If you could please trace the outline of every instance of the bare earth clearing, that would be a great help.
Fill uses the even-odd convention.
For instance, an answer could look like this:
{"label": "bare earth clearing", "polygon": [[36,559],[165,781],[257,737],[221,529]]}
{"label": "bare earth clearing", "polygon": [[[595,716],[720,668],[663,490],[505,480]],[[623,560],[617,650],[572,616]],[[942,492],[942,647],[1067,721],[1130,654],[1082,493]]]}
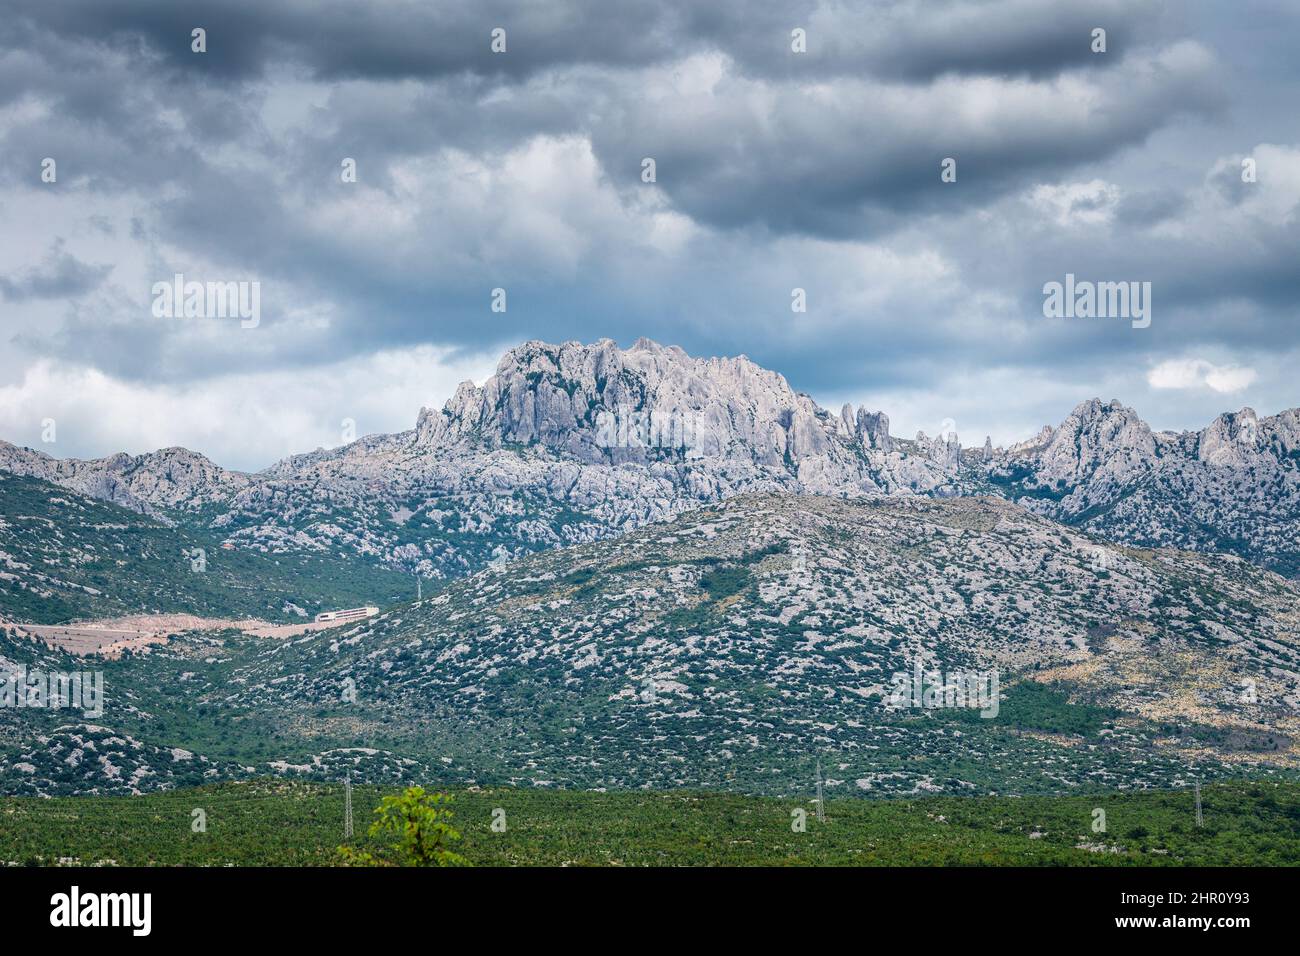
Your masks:
{"label": "bare earth clearing", "polygon": [[77,655],[99,655],[116,659],[126,650],[146,650],[151,645],[166,642],[168,636],[187,631],[205,631],[235,629],[252,636],[272,638],[287,638],[334,626],[336,622],[307,622],[295,624],[279,625],[255,619],[235,620],[204,618],[186,614],[162,614],[131,616],[58,625],[18,624],[0,620],[0,625],[16,630],[19,634],[37,638],[49,645]]}

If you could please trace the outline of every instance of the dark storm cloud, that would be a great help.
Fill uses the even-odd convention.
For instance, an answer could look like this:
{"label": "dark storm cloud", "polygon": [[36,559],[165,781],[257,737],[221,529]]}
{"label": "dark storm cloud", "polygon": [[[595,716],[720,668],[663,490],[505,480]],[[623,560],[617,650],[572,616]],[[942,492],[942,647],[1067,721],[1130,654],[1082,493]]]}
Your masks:
{"label": "dark storm cloud", "polygon": [[[595,0],[557,0],[545,4],[489,0],[473,3],[404,1],[359,3],[342,0],[285,0],[276,4],[253,0],[175,4],[136,0],[107,4],[89,0],[72,0],[19,13],[13,32],[25,29],[52,31],[60,36],[100,40],[127,51],[142,46],[177,70],[203,70],[213,81],[260,79],[271,67],[300,66],[318,80],[436,78],[465,73],[522,77],[553,67],[583,63],[636,66],[681,54],[678,42],[697,43],[679,34],[680,20],[671,6],[652,0],[632,0],[615,5]],[[491,31],[499,27],[507,30],[507,55],[494,54],[490,47]],[[207,53],[197,58],[190,47],[193,28],[206,30]]]}
{"label": "dark storm cloud", "polygon": [[[1187,44],[1167,55],[1153,54],[1150,62],[1072,78],[1080,90],[1017,83],[943,84],[921,88],[875,86],[846,81],[827,97],[803,89],[724,82],[706,95],[682,97],[674,103],[645,101],[624,108],[594,130],[594,141],[611,173],[632,177],[644,155],[656,158],[660,186],[692,217],[724,227],[759,223],[771,229],[847,238],[878,235],[896,226],[900,217],[987,204],[1003,193],[1042,178],[1057,179],[1072,169],[1138,143],[1182,114],[1213,112],[1221,103],[1212,56]],[[950,156],[957,161],[957,183],[940,183],[940,162]],[[1073,96],[1096,95],[1100,109],[1077,109]]]}
{"label": "dark storm cloud", "polygon": [[[1091,30],[1106,28],[1108,52],[1122,55],[1130,45],[1158,40],[1171,19],[1156,0],[1070,0],[1046,4],[1032,0],[891,0],[842,4],[803,0],[778,6],[733,0],[704,3],[693,0],[549,0],[545,4],[521,0],[348,2],[344,0],[233,0],[177,4],[143,0],[65,0],[16,13],[9,35],[23,37],[32,29],[113,44],[129,52],[143,47],[177,68],[203,70],[216,80],[260,78],[271,67],[295,63],[320,80],[434,78],[464,73],[521,78],[550,69],[586,65],[633,68],[673,60],[704,49],[722,50],[755,75],[870,75],[917,80],[948,73],[1049,75],[1092,58]],[[191,30],[197,26],[207,30],[208,52],[199,63],[191,53]],[[506,29],[509,56],[494,55],[488,44],[492,29]],[[808,31],[807,55],[792,58],[791,31],[797,27]]]}
{"label": "dark storm cloud", "polygon": [[112,271],[112,265],[94,265],[83,262],[65,251],[63,242],[57,240],[39,267],[14,275],[0,275],[0,292],[7,301],[16,303],[30,300],[78,298],[96,289]]}
{"label": "dark storm cloud", "polygon": [[1158,188],[1131,193],[1123,197],[1116,212],[1116,216],[1122,224],[1135,227],[1151,227],[1176,216],[1186,208],[1187,197],[1175,190],[1164,188]]}
{"label": "dark storm cloud", "polygon": [[[379,5],[236,2],[179,6],[140,1],[110,5],[74,2],[36,8],[0,27],[12,46],[29,51],[0,87],[16,88],[20,70],[32,88],[55,98],[54,116],[11,131],[6,146],[25,149],[27,163],[60,153],[78,158],[95,186],[148,187],[188,177],[196,152],[229,144],[261,154],[273,151],[301,176],[314,163],[363,154],[372,175],[385,176],[394,158],[451,145],[473,151],[506,148],[535,133],[591,135],[611,179],[632,182],[647,154],[665,166],[660,188],[692,218],[727,228],[754,222],[770,229],[850,238],[885,233],[900,215],[986,200],[1034,175],[1061,175],[1074,165],[1109,155],[1187,111],[1206,111],[1217,101],[1212,81],[1184,66],[1136,82],[1124,66],[1131,33],[1151,44],[1162,36],[1156,4],[1057,5],[1017,0],[953,3],[807,4],[781,13],[733,1],[715,5],[565,2],[551,4]],[[984,108],[953,90],[892,83],[963,71],[1006,76],[1058,74],[1077,68],[1100,85],[1105,105],[1083,137],[1060,109]],[[247,84],[272,68],[328,80],[421,78],[430,84],[393,104],[383,86],[337,87],[320,129],[292,143],[270,143],[258,113],[265,88]],[[703,49],[734,56],[739,70],[721,90],[672,102],[649,102],[641,74],[601,72],[599,66],[633,67],[676,60]],[[818,94],[796,83],[772,85],[758,77],[783,75],[792,61],[812,65],[803,75],[851,74]],[[935,191],[937,162],[948,155],[959,159],[962,188]],[[805,59],[789,51],[790,22],[804,22],[818,38]],[[507,56],[490,53],[485,24],[509,23],[512,39]],[[1100,16],[1115,40],[1103,57],[1090,53],[1087,34]],[[188,29],[201,20],[210,34],[207,54],[190,53]],[[499,88],[503,76],[530,77],[549,68],[556,74],[544,82]],[[184,117],[184,136],[159,119],[167,113]],[[893,78],[884,88],[861,79],[875,72]],[[973,49],[988,62],[964,62]],[[986,96],[1019,95],[1015,86]]]}
{"label": "dark storm cloud", "polygon": [[[59,184],[75,183],[96,192],[135,190],[161,191],[167,184],[184,185],[192,171],[204,162],[204,152],[230,143],[250,152],[264,148],[256,111],[261,96],[245,89],[206,84],[192,72],[169,75],[160,71],[160,57],[137,41],[127,49],[78,35],[57,35],[18,20],[0,20],[0,103],[15,113],[11,121],[0,125],[0,149],[10,161],[0,164],[0,182],[12,185],[32,181],[44,156],[57,159]],[[23,110],[37,103],[42,108]]]}
{"label": "dark storm cloud", "polygon": [[[1177,30],[1177,21],[1162,4],[1149,0],[1099,0],[1045,4],[1032,0],[937,0],[836,4],[810,2],[759,8],[742,0],[714,4],[694,4],[685,18],[691,32],[707,36],[720,48],[736,58],[746,72],[754,75],[802,78],[852,75],[921,82],[946,74],[1044,77],[1095,61],[1092,31],[1104,28],[1107,56],[1124,56],[1132,47],[1151,44]],[[791,56],[791,27],[802,27],[807,33],[807,54]]]}
{"label": "dark storm cloud", "polygon": [[[42,156],[58,157],[60,180],[48,195],[85,197],[87,216],[114,223],[136,273],[62,273],[67,304],[51,327],[26,322],[23,343],[32,353],[76,360],[130,380],[189,381],[230,371],[318,366],[343,355],[430,342],[467,352],[525,338],[631,341],[643,333],[702,354],[747,353],[809,390],[934,385],[961,368],[1106,370],[1200,342],[1251,349],[1291,341],[1297,299],[1296,220],[1268,220],[1232,165],[1214,165],[1263,143],[1300,143],[1296,117],[1276,107],[1297,71],[1285,39],[1298,20],[1283,4],[1245,4],[1229,13],[1201,4],[984,0],[863,4],[558,0],[542,3],[155,2],[0,4],[0,184],[31,190]],[[148,284],[173,273],[262,281],[264,322],[256,335],[202,340],[148,318]],[[1082,277],[1153,280],[1158,317],[1144,339],[1115,328],[1045,323],[1040,287],[1070,271]],[[59,287],[51,264],[3,272],[10,302]],[[1049,209],[1023,200],[1034,188],[1096,180],[1115,185],[1118,196],[1080,190]],[[855,286],[855,247],[898,253]],[[594,172],[583,169],[584,150],[527,151],[536,141],[589,143]],[[791,287],[809,287],[809,318],[791,321]],[[509,287],[509,314],[487,312],[489,290]],[[340,184],[341,158],[357,159],[360,183]],[[648,243],[653,229],[689,231],[693,239]],[[790,28],[808,29],[808,54],[790,52]],[[509,53],[490,53],[489,31],[507,28]],[[957,158],[958,182],[940,183],[939,162]],[[192,27],[207,29],[208,53],[190,52]],[[642,158],[657,160],[658,183],[640,183]],[[1090,52],[1092,27],[1107,29],[1107,53]]]}

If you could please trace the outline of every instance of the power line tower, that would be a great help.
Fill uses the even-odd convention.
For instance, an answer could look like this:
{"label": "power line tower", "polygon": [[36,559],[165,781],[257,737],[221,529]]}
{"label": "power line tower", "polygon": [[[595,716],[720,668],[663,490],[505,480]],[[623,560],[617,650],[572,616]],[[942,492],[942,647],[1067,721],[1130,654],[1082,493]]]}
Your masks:
{"label": "power line tower", "polygon": [[351,771],[349,770],[345,778],[345,839],[350,840],[353,836],[352,790],[351,779]]}
{"label": "power line tower", "polygon": [[422,601],[422,578],[417,575],[417,602]]}
{"label": "power line tower", "polygon": [[819,758],[816,765],[816,782],[817,804],[817,819],[819,823],[824,822],[824,802],[823,779],[822,771]]}
{"label": "power line tower", "polygon": [[1195,821],[1197,827],[1203,827],[1203,818],[1201,796],[1200,783],[1199,778],[1194,778],[1194,785],[1195,811]]}

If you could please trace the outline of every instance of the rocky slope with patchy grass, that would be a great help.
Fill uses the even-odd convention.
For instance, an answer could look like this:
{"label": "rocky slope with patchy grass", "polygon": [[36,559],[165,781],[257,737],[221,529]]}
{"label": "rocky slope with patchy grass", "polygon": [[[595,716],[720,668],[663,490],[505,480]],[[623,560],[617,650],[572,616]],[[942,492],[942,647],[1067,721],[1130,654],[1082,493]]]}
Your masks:
{"label": "rocky slope with patchy grass", "polygon": [[[610,540],[533,555],[444,585],[435,595],[352,625],[273,643],[232,635],[187,635],[136,659],[106,664],[110,705],[100,722],[145,745],[203,755],[220,773],[328,777],[351,767],[363,779],[417,775],[430,782],[595,788],[721,787],[755,793],[790,793],[820,760],[832,794],[1033,793],[1168,786],[1198,777],[1295,776],[1300,676],[1300,585],[1231,556],[1111,546],[997,498],[858,498],[757,494],[734,498]],[[939,692],[913,708],[897,697],[898,676],[918,669],[929,691],[973,674],[997,680],[996,707]],[[107,784],[60,768],[42,783],[60,792]]]}

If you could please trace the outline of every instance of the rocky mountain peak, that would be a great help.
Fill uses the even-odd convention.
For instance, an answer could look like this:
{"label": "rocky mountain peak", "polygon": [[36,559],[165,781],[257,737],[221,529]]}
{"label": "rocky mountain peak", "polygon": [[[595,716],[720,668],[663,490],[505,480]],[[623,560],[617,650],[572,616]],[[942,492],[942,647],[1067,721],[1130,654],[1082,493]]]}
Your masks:
{"label": "rocky mountain peak", "polygon": [[1027,456],[1041,451],[1050,444],[1055,434],[1055,429],[1049,425],[1044,425],[1034,437],[1024,441],[1012,444],[1007,450],[1007,454],[1013,457]]}
{"label": "rocky mountain peak", "polygon": [[225,501],[249,482],[249,476],[221,468],[205,456],[182,447],[171,447],[140,455],[119,452],[99,459],[56,459],[37,451],[25,449],[0,441],[0,469],[53,482],[98,499],[109,501],[137,512],[168,520],[163,513],[166,509],[199,507],[205,504]]}
{"label": "rocky mountain peak", "polygon": [[746,357],[694,359],[681,349],[642,338],[626,351],[607,338],[592,344],[528,342],[508,352],[482,388],[464,382],[440,413],[422,410],[415,441],[426,449],[473,444],[488,448],[539,444],[589,462],[612,461],[654,453],[747,459],[764,467],[796,467],[799,460],[834,454],[836,432],[846,431],[867,447],[889,449],[888,420],[860,413],[851,425],[838,423],[808,396],[795,392],[781,374],[758,366]]}
{"label": "rocky mountain peak", "polygon": [[1210,465],[1242,467],[1259,454],[1265,438],[1258,415],[1253,409],[1246,407],[1235,413],[1223,413],[1199,433],[1196,451],[1197,459]]}
{"label": "rocky mountain peak", "polygon": [[1116,401],[1106,403],[1093,399],[1079,404],[1054,432],[1039,455],[1039,479],[1045,483],[1061,482],[1067,485],[1074,485],[1094,476],[1109,476],[1118,481],[1130,480],[1149,466],[1156,454],[1156,439],[1150,428],[1133,410]]}

